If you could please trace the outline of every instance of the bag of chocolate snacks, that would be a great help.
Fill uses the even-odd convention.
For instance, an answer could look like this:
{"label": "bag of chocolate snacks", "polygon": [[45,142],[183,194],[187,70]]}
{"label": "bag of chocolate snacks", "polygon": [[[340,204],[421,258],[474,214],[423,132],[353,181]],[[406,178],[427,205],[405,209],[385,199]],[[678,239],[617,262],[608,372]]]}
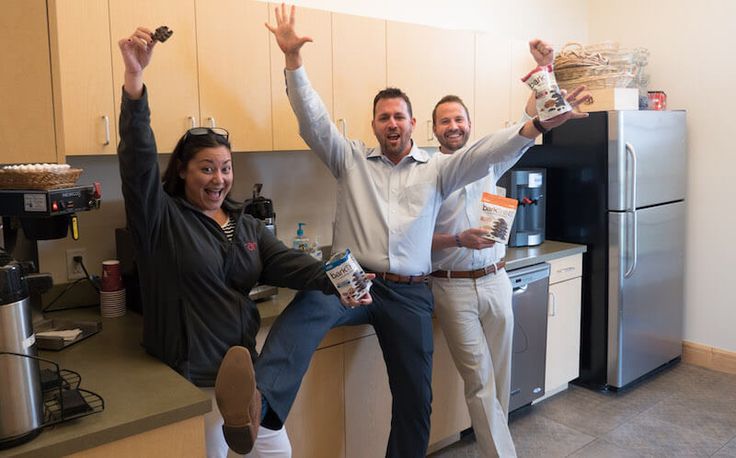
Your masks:
{"label": "bag of chocolate snacks", "polygon": [[533,70],[522,79],[535,93],[536,107],[538,113],[539,119],[543,121],[572,110],[571,106],[564,98],[556,81],[552,65],[538,67]]}
{"label": "bag of chocolate snacks", "polygon": [[491,240],[505,244],[507,244],[509,239],[511,226],[512,226],[518,204],[518,200],[484,192],[481,201],[481,205],[480,226],[489,232],[485,237]]}

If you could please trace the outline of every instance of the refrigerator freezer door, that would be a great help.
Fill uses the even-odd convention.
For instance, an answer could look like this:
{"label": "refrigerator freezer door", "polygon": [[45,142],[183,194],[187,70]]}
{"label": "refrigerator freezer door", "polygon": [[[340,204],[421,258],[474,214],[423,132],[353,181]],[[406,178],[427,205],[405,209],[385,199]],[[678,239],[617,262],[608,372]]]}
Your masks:
{"label": "refrigerator freezer door", "polygon": [[607,384],[616,387],[621,387],[681,355],[684,301],[683,297],[685,206],[682,202],[646,208],[635,212],[609,212],[609,251],[608,326],[608,363]]}
{"label": "refrigerator freezer door", "polygon": [[608,157],[609,165],[608,174],[609,186],[608,209],[614,211],[621,211],[685,199],[686,173],[686,111],[613,111],[608,113]]}

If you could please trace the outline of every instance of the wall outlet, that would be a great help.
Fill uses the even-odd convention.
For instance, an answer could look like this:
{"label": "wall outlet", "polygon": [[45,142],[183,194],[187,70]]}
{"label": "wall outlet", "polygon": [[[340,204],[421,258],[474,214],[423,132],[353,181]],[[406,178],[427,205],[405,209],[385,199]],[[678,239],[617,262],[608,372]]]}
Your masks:
{"label": "wall outlet", "polygon": [[86,248],[75,248],[73,249],[67,249],[66,252],[67,276],[67,280],[74,280],[78,279],[85,278],[85,274],[83,269],[81,265],[74,260],[74,256],[81,256],[86,264]]}

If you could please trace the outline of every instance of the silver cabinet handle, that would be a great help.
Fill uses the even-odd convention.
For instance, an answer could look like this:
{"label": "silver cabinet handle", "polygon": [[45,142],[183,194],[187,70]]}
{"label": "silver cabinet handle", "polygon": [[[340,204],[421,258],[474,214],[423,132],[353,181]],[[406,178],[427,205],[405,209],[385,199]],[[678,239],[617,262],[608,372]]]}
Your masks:
{"label": "silver cabinet handle", "polygon": [[338,121],[339,129],[344,137],[347,137],[347,123],[345,118],[339,118]]}
{"label": "silver cabinet handle", "polygon": [[102,115],[101,117],[104,122],[105,139],[104,140],[103,145],[106,146],[110,144],[110,127],[109,116],[107,115]]}
{"label": "silver cabinet handle", "polygon": [[514,286],[512,294],[520,294],[526,292],[527,288],[528,290],[528,285],[529,284],[521,286],[515,287]]}
{"label": "silver cabinet handle", "polygon": [[549,306],[548,315],[553,317],[556,316],[556,297],[554,293],[553,292],[549,292]]}
{"label": "silver cabinet handle", "polygon": [[433,120],[427,120],[427,141],[431,141],[433,140],[432,121]]}
{"label": "silver cabinet handle", "polygon": [[[631,214],[632,217],[633,227],[631,232],[632,236],[630,241],[632,246],[631,252],[633,258],[630,266],[624,274],[624,278],[629,278],[634,272],[637,266],[638,260],[638,226],[636,206],[637,196],[637,155],[634,147],[631,143],[627,142],[625,144],[626,153],[631,157],[632,161],[630,184],[630,198],[631,202],[629,207],[626,211],[627,215]],[[628,236],[628,223],[625,229]]]}
{"label": "silver cabinet handle", "polygon": [[209,125],[209,127],[212,128],[216,127],[216,122],[214,117],[209,117],[207,118]]}
{"label": "silver cabinet handle", "polygon": [[563,268],[556,271],[558,273],[564,273],[572,271],[576,269],[574,266],[570,266],[570,267]]}
{"label": "silver cabinet handle", "polygon": [[194,116],[188,116],[187,119],[188,119],[190,124],[190,128],[192,128],[196,127],[196,121]]}

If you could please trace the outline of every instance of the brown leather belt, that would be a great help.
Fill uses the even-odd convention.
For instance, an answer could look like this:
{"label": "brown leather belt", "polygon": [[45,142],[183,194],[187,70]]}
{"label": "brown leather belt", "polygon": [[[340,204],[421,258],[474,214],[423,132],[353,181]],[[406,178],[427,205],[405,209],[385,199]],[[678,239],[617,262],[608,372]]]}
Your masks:
{"label": "brown leather belt", "polygon": [[468,271],[452,271],[438,270],[431,273],[432,277],[443,278],[457,278],[476,279],[490,274],[495,273],[499,270],[505,268],[506,262],[502,260],[496,263],[479,269]]}
{"label": "brown leather belt", "polygon": [[426,276],[410,276],[394,274],[389,272],[370,272],[375,274],[377,278],[380,278],[389,281],[397,283],[405,284],[409,284],[426,283],[430,277]]}

